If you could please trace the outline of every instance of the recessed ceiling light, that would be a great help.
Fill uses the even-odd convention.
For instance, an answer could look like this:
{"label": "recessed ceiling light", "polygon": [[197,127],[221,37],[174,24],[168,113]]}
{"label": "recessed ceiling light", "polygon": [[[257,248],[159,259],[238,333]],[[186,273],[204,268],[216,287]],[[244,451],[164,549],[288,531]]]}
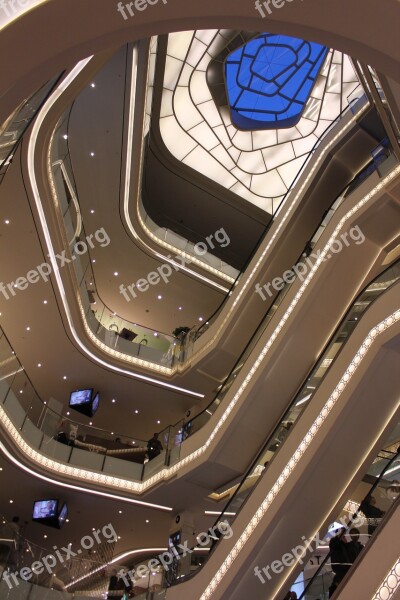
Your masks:
{"label": "recessed ceiling light", "polygon": [[41,362],[40,364],[39,362],[37,366],[39,367],[37,368],[39,368],[43,367],[42,366]]}
{"label": "recessed ceiling light", "polygon": [[117,401],[114,399],[112,399],[112,403],[115,403]]}
{"label": "recessed ceiling light", "polygon": [[158,300],[162,300],[162,295],[159,295],[157,296]]}
{"label": "recessed ceiling light", "polygon": [[135,441],[132,441],[133,446],[135,443]]}
{"label": "recessed ceiling light", "polygon": [[95,263],[96,261],[96,259],[93,259],[92,262]]}
{"label": "recessed ceiling light", "polygon": [[157,420],[157,424],[160,424],[162,422],[159,420]]}
{"label": "recessed ceiling light", "polygon": [[139,414],[139,411],[137,410],[133,411],[136,413],[134,414]]}
{"label": "recessed ceiling light", "polygon": [[92,214],[94,214],[95,211],[93,210],[95,209],[91,209],[90,212]]}
{"label": "recessed ceiling light", "polygon": [[66,522],[69,523],[71,521],[68,519],[66,519]]}
{"label": "recessed ceiling light", "polygon": [[47,302],[49,301],[45,300],[43,302],[45,305],[49,303]]}
{"label": "recessed ceiling light", "polygon": [[96,85],[93,81],[91,84],[92,89],[93,88],[97,87],[96,86]]}
{"label": "recessed ceiling light", "polygon": [[156,331],[154,334],[155,337],[158,337],[158,333]]}
{"label": "recessed ceiling light", "polygon": [[180,306],[179,308],[180,312],[182,310],[182,306]]}
{"label": "recessed ceiling light", "polygon": [[67,414],[68,417],[70,414],[69,410],[66,414]]}
{"label": "recessed ceiling light", "polygon": [[11,505],[14,501],[12,499],[11,498],[9,502],[10,502]]}
{"label": "recessed ceiling light", "polygon": [[66,380],[67,378],[67,376],[63,376],[63,379]]}
{"label": "recessed ceiling light", "polygon": [[6,226],[7,225],[11,223],[10,222],[7,218],[5,221]]}
{"label": "recessed ceiling light", "polygon": [[44,539],[47,539],[48,536],[45,534],[44,535]]}
{"label": "recessed ceiling light", "polygon": [[91,422],[88,424],[91,426],[94,424]]}
{"label": "recessed ceiling light", "polygon": [[4,468],[0,467],[0,471],[3,471],[3,469]]}
{"label": "recessed ceiling light", "polygon": [[147,518],[146,521],[147,525],[149,522],[149,520]]}
{"label": "recessed ceiling light", "polygon": [[114,276],[118,276],[120,274],[118,272],[114,272]]}
{"label": "recessed ceiling light", "polygon": [[27,326],[26,329],[28,331],[30,331],[31,328],[29,327],[31,326]]}
{"label": "recessed ceiling light", "polygon": [[199,317],[198,321],[199,320],[201,323],[203,321],[203,317]]}
{"label": "recessed ceiling light", "polygon": [[68,139],[68,135],[66,134],[64,134],[63,137],[63,139],[67,140]]}
{"label": "recessed ceiling light", "polygon": [[118,540],[122,539],[121,538],[121,536],[118,536]]}
{"label": "recessed ceiling light", "polygon": [[119,514],[122,514],[122,510],[119,510]]}
{"label": "recessed ceiling light", "polygon": [[90,152],[90,156],[93,157],[95,156],[95,153],[94,152]]}
{"label": "recessed ceiling light", "polygon": [[22,394],[23,394],[23,390],[20,390],[19,393]]}

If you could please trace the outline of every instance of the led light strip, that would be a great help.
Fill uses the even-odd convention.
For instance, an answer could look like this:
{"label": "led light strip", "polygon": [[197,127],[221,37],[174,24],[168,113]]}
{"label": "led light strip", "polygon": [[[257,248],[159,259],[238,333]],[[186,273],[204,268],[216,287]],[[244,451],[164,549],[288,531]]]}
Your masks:
{"label": "led light strip", "polygon": [[[47,482],[58,486],[70,489],[75,491],[87,493],[106,498],[137,505],[143,506],[147,508],[154,509],[166,512],[172,512],[173,508],[165,506],[138,500],[132,498],[82,487],[58,481],[49,477],[43,475],[34,471],[22,463],[10,453],[4,444],[0,440],[0,449],[7,458],[15,465],[30,475]],[[29,456],[31,452],[37,452],[32,448],[19,436],[25,446],[18,444],[21,450],[22,450]],[[3,408],[0,405],[0,418],[4,424],[8,418]],[[13,438],[17,442],[17,437],[14,434]],[[25,448],[29,449],[29,452],[26,452]],[[59,463],[54,463],[60,466],[63,466]]]}
{"label": "led light strip", "polygon": [[[206,277],[178,263],[169,257],[155,251],[141,238],[135,229],[131,220],[129,212],[129,203],[131,179],[131,172],[133,145],[134,114],[135,110],[137,69],[138,54],[136,46],[133,50],[131,82],[129,111],[128,124],[128,131],[124,193],[124,214],[125,220],[130,231],[134,238],[139,241],[155,256],[162,261],[167,262],[195,277],[220,290],[225,293],[229,293],[229,289]],[[143,230],[147,235],[151,239],[161,246],[181,256],[205,270],[232,284],[234,283],[234,279],[226,274],[207,264],[199,260],[195,257],[164,241],[157,237],[147,226],[140,214],[139,207],[139,194],[140,178],[136,191],[136,210],[138,220]],[[145,119],[143,119],[143,123],[139,161],[139,172],[143,173],[143,134],[145,123]]]}
{"label": "led light strip", "polygon": [[77,216],[77,221],[75,231],[72,238],[69,242],[70,246],[80,234],[82,229],[82,217],[78,201],[75,192],[64,164],[62,160],[58,160],[51,165],[54,167],[59,165],[68,188],[71,197],[74,205]]}
{"label": "led light strip", "polygon": [[400,587],[400,558],[394,564],[391,569],[387,574],[384,580],[379,587],[374,595],[371,600],[389,600],[394,597],[394,595]]}
{"label": "led light strip", "polygon": [[224,577],[266,513],[293,472],[323,424],[326,420],[342,394],[379,335],[386,331],[400,320],[400,308],[370,330],[345,372],[318,416],[301,442],[270,491],[253,516],[245,529],[201,596],[199,600],[206,600],[210,598]]}
{"label": "led light strip", "polygon": [[[204,398],[203,394],[130,371],[122,369],[103,360],[90,351],[79,338],[73,323],[71,314],[56,258],[40,197],[35,171],[35,158],[36,144],[40,129],[50,109],[86,66],[93,57],[90,57],[79,62],[64,79],[46,102],[36,119],[29,139],[28,152],[28,169],[31,187],[46,242],[54,277],[55,277],[70,329],[71,332],[77,344],[83,351],[88,356],[95,362],[105,367],[118,373],[191,396],[199,398]],[[51,173],[50,146],[48,152],[47,163],[48,173]],[[160,371],[166,367],[160,367]]]}

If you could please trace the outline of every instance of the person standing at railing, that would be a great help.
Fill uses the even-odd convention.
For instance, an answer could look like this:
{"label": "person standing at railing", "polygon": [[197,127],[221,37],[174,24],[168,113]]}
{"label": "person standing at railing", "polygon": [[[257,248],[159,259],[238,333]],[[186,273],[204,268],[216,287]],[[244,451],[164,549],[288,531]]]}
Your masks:
{"label": "person standing at railing", "polygon": [[160,440],[158,438],[158,433],[154,433],[152,438],[149,440],[147,445],[149,461],[161,454],[163,447]]}

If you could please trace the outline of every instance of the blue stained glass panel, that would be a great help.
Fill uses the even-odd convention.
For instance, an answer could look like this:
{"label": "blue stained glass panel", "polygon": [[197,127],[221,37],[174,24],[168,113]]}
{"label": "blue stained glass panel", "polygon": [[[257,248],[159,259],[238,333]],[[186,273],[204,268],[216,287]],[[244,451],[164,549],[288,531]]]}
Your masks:
{"label": "blue stained glass panel", "polygon": [[320,71],[328,51],[325,46],[284,35],[264,33],[228,55],[225,64],[225,76],[227,93],[233,124],[243,130],[271,129],[293,127],[300,119]]}

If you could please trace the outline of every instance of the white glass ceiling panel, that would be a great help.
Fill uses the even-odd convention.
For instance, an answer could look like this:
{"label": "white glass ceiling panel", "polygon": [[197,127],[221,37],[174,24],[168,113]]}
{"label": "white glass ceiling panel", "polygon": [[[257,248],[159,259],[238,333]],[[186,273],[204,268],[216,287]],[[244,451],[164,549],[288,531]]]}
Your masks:
{"label": "white glass ceiling panel", "polygon": [[206,122],[203,121],[198,125],[189,131],[191,135],[201,146],[207,150],[210,150],[216,147],[219,143],[218,139],[213,132],[212,128],[208,127]]}
{"label": "white glass ceiling panel", "polygon": [[174,99],[174,108],[176,112],[179,112],[180,116],[180,123],[184,131],[188,131],[200,123],[204,123],[202,116],[193,104],[190,95],[188,87],[178,87],[175,92]]}
{"label": "white glass ceiling panel", "polygon": [[260,150],[252,152],[242,152],[239,158],[238,162],[238,166],[244,171],[251,174],[259,174],[265,172],[265,167],[264,162],[262,158],[262,154]]}
{"label": "white glass ceiling panel", "polygon": [[211,150],[211,154],[230,171],[235,169],[235,163],[232,159],[229,154],[221,144],[220,143],[217,147]]}
{"label": "white glass ceiling panel", "polygon": [[198,105],[198,109],[203,116],[205,121],[213,128],[219,128],[221,121],[220,116],[217,108],[213,100],[211,98],[209,101],[202,103]]}
{"label": "white glass ceiling panel", "polygon": [[174,116],[161,119],[160,125],[160,129],[164,142],[169,150],[178,160],[182,160],[196,145],[196,142],[193,140],[181,129]]}
{"label": "white glass ceiling panel", "polygon": [[200,41],[196,37],[195,42],[197,43],[192,44],[189,51],[186,59],[186,63],[193,67],[195,67],[207,51],[207,45]]}
{"label": "white glass ceiling panel", "polygon": [[286,142],[288,143],[277,145],[279,146],[263,149],[262,153],[268,170],[272,170],[278,166],[286,163],[295,159],[296,157],[293,146],[291,142]]}
{"label": "white glass ceiling panel", "polygon": [[207,84],[205,72],[201,71],[194,71],[191,78],[190,89],[191,95],[195,104],[199,104],[206,101],[213,100]]}
{"label": "white glass ceiling panel", "polygon": [[246,187],[250,188],[251,184],[252,175],[244,173],[238,167],[234,167],[231,171],[233,175],[239,178],[240,177]]}
{"label": "white glass ceiling panel", "polygon": [[169,57],[168,61],[166,63],[165,73],[164,80],[164,87],[169,90],[174,91],[179,77],[181,68],[183,63],[177,59],[173,57]]}
{"label": "white glass ceiling panel", "polygon": [[161,118],[164,117],[169,116],[173,116],[173,92],[169,90],[165,89],[162,97],[160,114]]}
{"label": "white glass ceiling panel", "polygon": [[196,38],[200,40],[206,44],[208,47],[210,43],[211,43],[215,36],[215,30],[197,30],[195,34]]}
{"label": "white glass ceiling panel", "polygon": [[251,190],[258,195],[263,196],[272,196],[271,191],[272,189],[275,194],[284,194],[287,190],[287,188],[283,182],[276,169],[261,175],[254,175],[252,179]]}
{"label": "white glass ceiling panel", "polygon": [[197,146],[183,161],[187,165],[197,169],[199,163],[203,165],[208,176],[228,189],[236,182],[235,178],[208,152],[201,147]]}
{"label": "white glass ceiling panel", "polygon": [[185,59],[193,38],[193,31],[187,31],[185,32],[179,32],[170,34],[168,38],[168,55],[176,58],[182,61],[186,60]]}
{"label": "white glass ceiling panel", "polygon": [[251,132],[245,132],[236,130],[232,136],[232,140],[237,148],[244,151],[249,151],[253,150],[252,140],[252,136]]}
{"label": "white glass ceiling panel", "polygon": [[304,156],[302,156],[278,168],[278,171],[285,184],[287,188],[289,188],[303,164],[305,159]]}

